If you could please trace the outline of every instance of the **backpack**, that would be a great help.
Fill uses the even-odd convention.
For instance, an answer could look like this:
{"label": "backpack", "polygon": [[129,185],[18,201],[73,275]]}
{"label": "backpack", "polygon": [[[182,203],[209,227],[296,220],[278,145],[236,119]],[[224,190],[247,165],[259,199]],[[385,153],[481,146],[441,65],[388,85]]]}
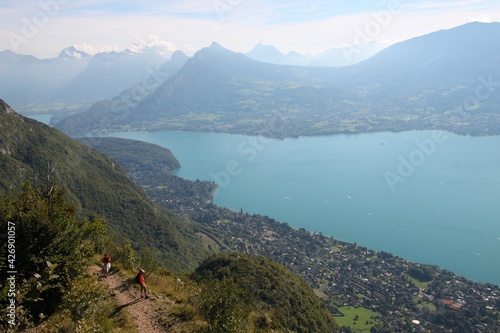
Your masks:
{"label": "backpack", "polygon": [[140,274],[137,274],[135,278],[135,283],[140,284],[141,282],[140,278]]}

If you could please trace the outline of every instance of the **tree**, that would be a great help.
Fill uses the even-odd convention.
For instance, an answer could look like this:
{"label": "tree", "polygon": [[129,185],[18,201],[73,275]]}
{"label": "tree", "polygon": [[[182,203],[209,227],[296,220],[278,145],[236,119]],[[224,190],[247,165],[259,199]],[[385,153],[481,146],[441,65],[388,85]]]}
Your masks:
{"label": "tree", "polygon": [[[31,323],[37,323],[45,317],[51,315],[60,304],[65,292],[70,289],[71,282],[85,274],[93,253],[93,240],[98,239],[105,229],[104,222],[100,219],[96,218],[93,222],[77,219],[75,207],[66,203],[64,197],[65,191],[52,183],[45,188],[35,188],[28,182],[18,191],[7,197],[0,195],[0,222],[2,230],[7,230],[8,226],[15,227],[14,238],[15,259],[12,264],[11,271],[16,271],[16,285],[17,289],[16,300],[16,309],[19,313],[18,320],[19,325],[27,326]],[[2,263],[7,262],[7,253],[3,245],[0,257]],[[9,300],[3,292],[0,301],[3,309]]]}
{"label": "tree", "polygon": [[222,333],[245,332],[244,327],[248,319],[248,311],[245,311],[245,305],[243,301],[243,291],[239,289],[230,279],[226,278],[220,281],[216,280],[206,283],[200,296],[200,303],[199,307],[200,313],[208,323],[208,332],[213,333]]}

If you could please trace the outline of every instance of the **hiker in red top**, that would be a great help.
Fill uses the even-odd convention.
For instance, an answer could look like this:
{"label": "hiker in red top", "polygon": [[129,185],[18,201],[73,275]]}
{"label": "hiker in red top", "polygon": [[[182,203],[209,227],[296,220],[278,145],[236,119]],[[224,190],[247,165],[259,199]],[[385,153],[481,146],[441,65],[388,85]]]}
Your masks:
{"label": "hiker in red top", "polygon": [[104,275],[107,277],[109,274],[111,266],[111,257],[107,254],[105,252],[103,260],[104,266]]}
{"label": "hiker in red top", "polygon": [[141,268],[136,277],[137,282],[140,284],[140,296],[142,299],[143,295],[143,290],[144,292],[144,298],[148,298],[147,293],[147,289],[146,287],[144,275],[145,271],[142,269]]}

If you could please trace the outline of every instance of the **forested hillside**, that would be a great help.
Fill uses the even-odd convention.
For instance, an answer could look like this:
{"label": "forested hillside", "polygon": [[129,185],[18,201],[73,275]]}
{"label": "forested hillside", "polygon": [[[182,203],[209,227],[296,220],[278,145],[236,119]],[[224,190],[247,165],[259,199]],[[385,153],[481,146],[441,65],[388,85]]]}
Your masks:
{"label": "forested hillside", "polygon": [[16,113],[4,102],[0,100],[0,167],[2,171],[0,178],[0,189],[3,194],[19,188],[27,179],[33,179],[35,186],[45,185],[51,180],[66,189],[66,195],[70,202],[75,205],[79,216],[93,220],[96,215],[106,219],[111,233],[121,239],[131,239],[133,247],[138,251],[151,248],[162,264],[175,271],[189,270],[195,267],[200,260],[207,256],[193,230],[193,223],[182,217],[152,203],[142,189],[131,181],[124,170],[112,159],[84,145],[77,142],[58,131],[31,119],[25,118]]}
{"label": "forested hillside", "polygon": [[[132,263],[128,260],[136,254],[126,249],[113,253],[113,267],[109,275],[100,273],[95,261],[98,254],[115,246],[106,233],[105,221],[101,219],[90,221],[76,217],[76,208],[65,201],[65,190],[52,184],[49,188],[36,188],[27,183],[21,189],[13,192],[8,196],[0,195],[0,225],[9,232],[9,239],[15,240],[0,248],[0,266],[2,278],[0,304],[4,310],[0,319],[0,330],[11,333],[18,332],[30,333],[41,332],[117,332],[132,333],[145,331],[151,333],[167,332],[172,333],[276,333],[280,332],[321,333],[338,331],[332,316],[306,283],[286,268],[268,259],[244,254],[221,255],[205,260],[191,276],[181,275],[176,276],[170,271],[159,267],[144,255],[140,262]],[[147,269],[148,296],[139,298],[132,273],[143,266]],[[136,310],[128,314],[131,306]]]}
{"label": "forested hillside", "polygon": [[[240,253],[219,254],[204,261],[192,275],[195,281],[206,282],[216,281],[229,283],[233,293],[239,293],[239,303],[233,305],[243,307],[243,305],[256,309],[260,312],[261,322],[272,328],[301,333],[322,332],[326,333],[335,331],[337,326],[332,316],[326,307],[303,280],[292,273],[285,267],[267,258]],[[227,300],[232,296],[228,294]]]}
{"label": "forested hillside", "polygon": [[[119,311],[139,301],[133,300],[134,292],[129,292],[133,279],[129,276],[140,267],[146,267],[151,284],[149,314],[145,317],[158,332],[181,332],[200,333],[233,332],[252,333],[289,332],[312,333],[336,332],[337,325],[326,307],[303,280],[284,267],[268,259],[243,254],[221,255],[205,261],[191,276],[184,275],[174,278],[175,273],[192,271],[209,254],[202,247],[196,223],[152,203],[139,186],[132,183],[123,169],[113,160],[45,125],[18,115],[4,102],[0,100],[0,121],[1,126],[0,163],[2,169],[0,201],[0,223],[5,231],[10,229],[15,246],[1,246],[0,251],[2,281],[0,303],[6,310],[0,320],[0,328],[13,332],[134,332],[128,317]],[[141,149],[152,152],[155,147],[131,140],[104,140],[131,164],[140,169],[175,168],[179,164],[170,153],[162,148],[142,159],[142,163],[134,163]],[[110,249],[113,253],[113,274],[124,286],[110,292],[95,276],[96,257]],[[114,297],[126,292],[133,299],[127,304],[118,306]],[[15,282],[8,282],[6,272],[15,276]],[[13,311],[7,309],[7,304],[13,304]]]}
{"label": "forested hillside", "polygon": [[[132,168],[149,171],[170,173],[176,169],[180,168],[180,163],[169,150],[159,146],[139,141],[111,137],[103,138],[79,138],[78,141],[87,145],[117,160],[118,155],[120,165],[128,165]],[[137,156],[143,157],[139,160]]]}

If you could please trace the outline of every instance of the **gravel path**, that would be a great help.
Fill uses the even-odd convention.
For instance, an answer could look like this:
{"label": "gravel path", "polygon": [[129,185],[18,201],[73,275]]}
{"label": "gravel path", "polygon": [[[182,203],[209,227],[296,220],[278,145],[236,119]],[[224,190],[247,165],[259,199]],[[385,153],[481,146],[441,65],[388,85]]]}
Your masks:
{"label": "gravel path", "polygon": [[[140,295],[138,286],[130,285],[119,276],[119,274],[112,274],[105,278],[101,279],[101,283],[113,291],[116,298],[117,306],[115,313],[122,311],[127,311],[134,319],[138,328],[138,332],[153,333],[163,333],[165,332],[158,323],[157,318],[157,314],[149,299],[140,298]],[[93,268],[98,272],[102,269],[97,265]]]}

